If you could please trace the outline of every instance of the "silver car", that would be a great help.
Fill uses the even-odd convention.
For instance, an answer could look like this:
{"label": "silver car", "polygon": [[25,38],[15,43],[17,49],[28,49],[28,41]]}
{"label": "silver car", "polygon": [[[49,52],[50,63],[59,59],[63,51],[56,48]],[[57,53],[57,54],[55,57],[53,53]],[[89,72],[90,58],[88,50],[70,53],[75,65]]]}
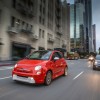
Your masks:
{"label": "silver car", "polygon": [[93,70],[97,70],[96,69],[100,70],[100,55],[96,55],[95,62],[94,60],[93,66]]}

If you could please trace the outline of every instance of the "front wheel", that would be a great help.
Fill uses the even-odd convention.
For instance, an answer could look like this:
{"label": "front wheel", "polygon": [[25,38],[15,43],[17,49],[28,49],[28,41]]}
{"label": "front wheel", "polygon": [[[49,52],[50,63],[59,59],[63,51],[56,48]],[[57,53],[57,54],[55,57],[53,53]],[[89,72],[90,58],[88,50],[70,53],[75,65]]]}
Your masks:
{"label": "front wheel", "polygon": [[96,70],[96,68],[97,67],[93,66],[93,70]]}
{"label": "front wheel", "polygon": [[45,78],[45,82],[44,82],[46,86],[47,84],[47,86],[51,84],[52,79],[52,75],[51,71],[48,71]]}
{"label": "front wheel", "polygon": [[64,72],[64,76],[67,76],[68,74],[68,69],[69,68],[65,67]]}

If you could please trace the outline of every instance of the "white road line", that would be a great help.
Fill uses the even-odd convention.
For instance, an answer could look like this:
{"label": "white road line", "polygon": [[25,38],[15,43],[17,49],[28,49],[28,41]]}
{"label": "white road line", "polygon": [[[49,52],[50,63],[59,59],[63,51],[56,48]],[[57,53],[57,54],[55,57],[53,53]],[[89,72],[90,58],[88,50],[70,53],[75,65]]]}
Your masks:
{"label": "white road line", "polygon": [[77,76],[73,78],[73,80],[77,79],[80,75],[84,73],[84,71],[82,71],[82,72],[77,75]]}
{"label": "white road line", "polygon": [[11,78],[13,76],[7,76],[9,77],[0,78],[0,80]]}
{"label": "white road line", "polygon": [[8,67],[4,68],[0,68],[0,70],[6,70],[14,68],[12,67]]}

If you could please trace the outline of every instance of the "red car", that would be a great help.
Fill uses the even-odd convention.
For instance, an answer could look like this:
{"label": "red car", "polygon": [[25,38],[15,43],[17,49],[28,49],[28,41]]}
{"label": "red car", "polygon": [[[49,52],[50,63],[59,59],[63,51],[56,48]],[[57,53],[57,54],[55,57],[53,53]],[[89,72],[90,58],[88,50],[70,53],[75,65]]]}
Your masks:
{"label": "red car", "polygon": [[64,75],[65,77],[68,73],[67,74],[68,68],[67,64],[66,62],[62,55],[62,53],[58,51],[51,51],[45,50],[41,50],[39,51],[35,51],[24,59],[19,61],[15,66],[12,72],[12,76],[13,80],[18,81],[30,83],[36,83],[34,84],[41,83],[45,83],[45,85],[50,85],[51,81],[59,76]]}

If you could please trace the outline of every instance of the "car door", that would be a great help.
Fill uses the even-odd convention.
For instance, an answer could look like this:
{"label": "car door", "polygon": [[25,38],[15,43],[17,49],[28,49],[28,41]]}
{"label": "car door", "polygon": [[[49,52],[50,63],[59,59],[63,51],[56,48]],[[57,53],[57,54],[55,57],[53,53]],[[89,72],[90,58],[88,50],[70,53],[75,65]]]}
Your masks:
{"label": "car door", "polygon": [[[59,74],[61,70],[61,58],[57,52],[55,52],[52,57],[53,67],[53,71],[54,77],[60,76],[59,75]],[[54,59],[55,57],[59,59],[55,60]]]}
{"label": "car door", "polygon": [[59,73],[60,75],[63,74],[66,64],[66,62],[64,58],[64,57],[61,52],[57,52],[57,54],[58,54],[60,59],[59,60],[60,64],[59,69]]}

